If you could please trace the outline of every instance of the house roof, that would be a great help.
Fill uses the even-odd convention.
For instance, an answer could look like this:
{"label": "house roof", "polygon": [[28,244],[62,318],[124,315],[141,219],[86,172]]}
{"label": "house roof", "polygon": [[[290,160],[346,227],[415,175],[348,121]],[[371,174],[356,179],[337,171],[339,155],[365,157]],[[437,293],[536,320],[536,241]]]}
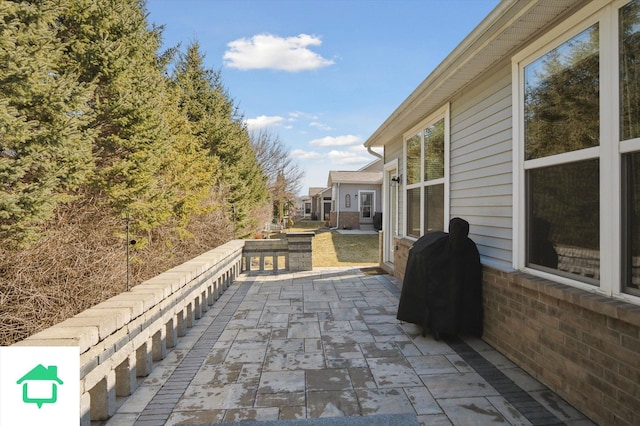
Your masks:
{"label": "house roof", "polygon": [[21,384],[22,382],[27,380],[32,381],[55,381],[59,384],[63,384],[63,381],[57,377],[57,366],[50,366],[46,368],[43,365],[39,364],[18,380],[16,384]]}
{"label": "house roof", "polygon": [[384,169],[384,165],[383,160],[382,158],[378,158],[373,161],[367,164],[358,170],[359,171],[364,171],[373,172],[378,171],[382,172]]}
{"label": "house roof", "polygon": [[496,7],[434,70],[400,105],[363,144],[368,147],[383,146],[388,143],[402,140],[403,133],[417,124],[492,67],[509,58],[518,49],[530,42],[534,36],[562,19],[578,7],[584,6],[584,0],[503,0]]}
{"label": "house roof", "polygon": [[309,190],[309,196],[313,197],[314,196],[324,191],[327,188],[321,187],[310,187]]}
{"label": "house roof", "polygon": [[352,171],[329,171],[328,184],[331,187],[334,183],[353,184],[382,184],[383,178],[383,172]]}

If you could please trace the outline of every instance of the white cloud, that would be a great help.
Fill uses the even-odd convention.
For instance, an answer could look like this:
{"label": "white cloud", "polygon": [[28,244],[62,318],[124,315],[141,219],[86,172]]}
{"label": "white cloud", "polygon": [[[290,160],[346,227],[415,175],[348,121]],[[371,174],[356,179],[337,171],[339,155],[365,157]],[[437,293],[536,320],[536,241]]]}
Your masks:
{"label": "white cloud", "polygon": [[335,62],[327,59],[309,49],[310,46],[318,46],[322,44],[320,38],[305,34],[301,34],[297,36],[284,38],[269,34],[259,34],[250,38],[242,38],[227,43],[228,49],[223,56],[224,65],[242,70],[259,69],[273,69],[294,72],[317,69],[331,65]]}
{"label": "white cloud", "polygon": [[306,151],[299,149],[295,149],[290,153],[290,157],[302,160],[310,160],[317,159],[323,157],[319,153],[312,151]]}
{"label": "white cloud", "polygon": [[309,142],[310,145],[315,146],[324,147],[347,146],[359,144],[361,143],[361,139],[359,136],[349,135],[343,135],[345,136],[329,137],[329,136],[322,138],[313,140]]}
{"label": "white cloud", "polygon": [[270,116],[262,115],[252,119],[248,119],[245,121],[247,126],[249,130],[259,129],[263,128],[277,125],[283,121],[284,121],[284,118],[279,116]]}
{"label": "white cloud", "polygon": [[332,165],[362,165],[370,163],[372,161],[371,156],[365,153],[359,152],[355,150],[351,150],[343,151],[333,150],[326,154]]}
{"label": "white cloud", "polygon": [[321,130],[329,131],[334,129],[325,124],[318,122],[311,122],[308,124],[312,127],[315,127]]}
{"label": "white cloud", "polygon": [[299,119],[316,120],[318,117],[318,115],[299,111],[289,112],[289,121],[294,121]]}

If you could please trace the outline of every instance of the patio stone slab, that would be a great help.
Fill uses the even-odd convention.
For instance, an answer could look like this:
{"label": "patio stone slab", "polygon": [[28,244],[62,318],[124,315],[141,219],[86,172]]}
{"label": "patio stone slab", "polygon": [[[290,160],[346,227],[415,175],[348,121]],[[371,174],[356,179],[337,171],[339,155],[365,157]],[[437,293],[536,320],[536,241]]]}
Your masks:
{"label": "patio stone slab", "polygon": [[476,397],[471,397],[467,398],[456,398],[441,400],[440,404],[452,423],[458,425],[474,425],[483,426],[488,424],[495,425],[508,425],[510,424],[495,406],[492,405],[486,398]]}
{"label": "patio stone slab", "polygon": [[307,371],[306,374],[306,388],[313,391],[326,390],[324,391],[335,390],[348,390],[352,388],[351,380],[347,369],[323,369],[325,370]]}
{"label": "patio stone slab", "polygon": [[459,371],[450,361],[446,356],[438,355],[427,356],[423,355],[424,356],[409,356],[407,359],[417,374],[422,374],[426,375],[448,373],[458,373]]}
{"label": "patio stone slab", "polygon": [[[430,336],[423,337],[420,327],[396,320],[399,291],[393,278],[385,275],[365,276],[356,268],[328,268],[306,272],[241,276],[194,325],[167,356],[123,403],[106,426],[155,426],[227,424],[241,421],[243,425],[276,426],[303,426],[451,425],[498,424],[529,425],[536,415],[544,415],[547,422],[589,425],[588,419],[479,339],[436,341]],[[486,374],[487,366],[480,368],[469,354],[489,364],[509,382],[509,390],[495,380],[499,374]],[[513,388],[529,398],[524,405],[513,397]]]}
{"label": "patio stone slab", "polygon": [[419,415],[425,415],[442,414],[443,412],[440,406],[436,401],[428,390],[424,387],[405,387],[404,390],[415,411]]}
{"label": "patio stone slab", "polygon": [[359,389],[355,391],[361,406],[362,415],[383,414],[394,414],[407,413],[416,414],[411,403],[402,388],[392,388],[390,389]]}
{"label": "patio stone slab", "polygon": [[189,386],[182,398],[177,402],[175,410],[180,411],[226,409],[230,409],[240,407],[253,407],[255,398],[256,390],[247,388],[243,385],[234,383],[216,387],[212,386]]}
{"label": "patio stone slab", "polygon": [[[400,414],[398,415],[378,415],[363,417],[359,416],[345,417],[332,417],[304,419],[296,419],[289,421],[264,421],[256,422],[248,421],[243,423],[244,426],[419,426],[416,416],[409,414]],[[229,422],[217,426],[230,426]],[[211,426],[209,425],[196,425],[199,426]]]}
{"label": "patio stone slab", "polygon": [[372,358],[368,360],[373,376],[379,388],[393,388],[398,387],[421,386],[422,382],[409,363],[404,357],[396,357],[394,358]]}
{"label": "patio stone slab", "polygon": [[298,391],[305,391],[305,371],[278,371],[276,372],[263,372],[259,386],[259,393],[299,392]]}
{"label": "patio stone slab", "polygon": [[479,396],[496,396],[500,394],[492,387],[477,373],[455,373],[451,374],[421,375],[422,380],[431,393],[436,399],[451,398],[465,398]]}
{"label": "patio stone slab", "polygon": [[311,418],[353,416],[360,415],[360,407],[355,392],[352,390],[338,391],[307,391],[307,415]]}

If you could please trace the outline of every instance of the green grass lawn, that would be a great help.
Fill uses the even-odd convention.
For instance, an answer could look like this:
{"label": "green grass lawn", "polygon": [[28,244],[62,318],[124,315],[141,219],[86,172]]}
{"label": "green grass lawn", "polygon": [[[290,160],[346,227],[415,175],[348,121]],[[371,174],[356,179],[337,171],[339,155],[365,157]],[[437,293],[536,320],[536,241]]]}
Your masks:
{"label": "green grass lawn", "polygon": [[313,267],[351,266],[369,266],[378,265],[378,235],[341,234],[335,231],[330,231],[324,227],[324,222],[318,221],[302,221],[294,224],[295,225],[286,232],[316,232],[312,245],[313,255]]}

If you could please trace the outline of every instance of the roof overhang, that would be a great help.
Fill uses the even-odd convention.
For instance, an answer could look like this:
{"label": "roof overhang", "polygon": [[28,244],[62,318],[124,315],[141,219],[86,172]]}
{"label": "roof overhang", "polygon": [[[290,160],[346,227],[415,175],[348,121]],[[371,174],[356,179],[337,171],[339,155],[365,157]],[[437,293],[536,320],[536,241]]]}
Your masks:
{"label": "roof overhang", "polygon": [[561,20],[576,9],[590,3],[583,0],[503,0],[434,70],[403,102],[363,144],[367,147],[379,147],[402,140],[403,134],[453,97],[480,76],[499,63],[511,57],[513,53],[530,43],[537,35]]}

